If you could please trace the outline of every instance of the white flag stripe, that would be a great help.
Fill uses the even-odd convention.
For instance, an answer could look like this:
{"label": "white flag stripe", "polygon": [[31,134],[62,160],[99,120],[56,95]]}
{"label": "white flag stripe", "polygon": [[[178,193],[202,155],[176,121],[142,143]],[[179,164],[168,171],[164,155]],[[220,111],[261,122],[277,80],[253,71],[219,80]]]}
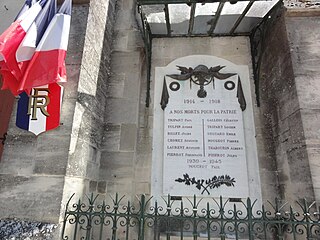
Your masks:
{"label": "white flag stripe", "polygon": [[69,35],[71,17],[72,16],[63,14],[58,13],[54,17],[50,23],[41,40],[38,46],[36,51],[48,51],[56,49],[67,50]]}
{"label": "white flag stripe", "polygon": [[27,10],[29,10],[33,5],[37,3],[37,0],[32,0],[31,5],[30,7],[29,5],[25,3],[23,7],[19,13],[18,17],[17,15],[15,22],[17,20],[21,20],[25,18]]}
{"label": "white flag stripe", "polygon": [[42,9],[42,8],[38,1],[36,4],[35,4],[28,10],[23,14],[22,15],[19,19],[21,19],[22,20],[20,24],[23,29],[24,29],[26,33],[30,27],[39,13]]}
{"label": "white flag stripe", "polygon": [[[46,129],[46,123],[47,117],[41,112],[40,108],[37,108],[37,110],[36,114],[37,120],[31,120],[32,116],[32,113],[29,117],[29,131],[30,131],[37,135],[40,133],[45,131]],[[38,92],[42,95],[48,95],[48,92],[44,91],[40,91],[42,92]],[[48,85],[43,85],[45,86],[37,87],[38,88],[48,88]],[[32,94],[34,94],[34,89],[31,91],[33,91]],[[34,101],[37,99],[33,98],[33,102]],[[47,110],[47,107],[44,108]],[[31,111],[33,110],[32,108]]]}
{"label": "white flag stripe", "polygon": [[46,129],[46,116],[42,114],[41,110],[38,108],[36,111],[37,120],[31,120],[32,116],[31,114],[29,117],[29,131],[34,133],[35,135],[39,135],[38,134],[45,131]]}
{"label": "white flag stripe", "polygon": [[21,62],[30,60],[35,52],[36,44],[37,28],[35,23],[33,23],[29,29],[26,36],[22,42],[21,43],[16,53],[16,56],[17,62]]}

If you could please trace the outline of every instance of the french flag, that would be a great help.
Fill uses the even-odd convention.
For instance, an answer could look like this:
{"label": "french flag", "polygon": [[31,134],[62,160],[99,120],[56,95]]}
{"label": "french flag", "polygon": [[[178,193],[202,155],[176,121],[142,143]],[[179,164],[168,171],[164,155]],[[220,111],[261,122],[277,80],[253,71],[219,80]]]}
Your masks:
{"label": "french flag", "polygon": [[[61,106],[63,91],[63,87],[56,83],[52,83],[54,84],[45,85],[31,91],[29,96],[25,92],[20,94],[20,98],[18,102],[18,105],[16,121],[16,126],[22,129],[33,132],[36,136],[43,132],[57,128],[60,124],[60,118]],[[47,117],[41,109],[42,106],[48,115]],[[35,114],[32,113],[35,107]]]}
{"label": "french flag", "polygon": [[66,82],[66,77],[65,60],[68,42],[70,28],[72,1],[70,0],[65,0],[58,12],[53,18],[42,37],[28,66],[20,83],[19,91],[21,91],[35,87],[57,82]]}
{"label": "french flag", "polygon": [[48,0],[43,8],[36,18],[34,22],[29,29],[25,37],[18,48],[16,52],[16,59],[18,63],[20,69],[22,73],[24,73],[34,53],[35,53],[36,47],[39,43],[46,29],[56,13],[56,9],[57,5],[56,0]]}
{"label": "french flag", "polygon": [[34,4],[27,10],[20,15],[15,22],[11,24],[11,25],[4,33],[0,35],[0,61],[3,61],[5,66],[1,66],[4,71],[9,71],[15,78],[18,83],[21,78],[22,80],[22,74],[19,67],[15,57],[16,56],[16,52],[20,44],[26,35],[26,33],[40,12],[47,1],[48,0],[40,0]]}
{"label": "french flag", "polygon": [[[17,79],[15,78],[6,66],[5,62],[2,55],[0,53],[0,73],[2,76],[2,82],[3,82],[1,90],[9,89],[13,94],[14,95],[18,95],[18,90],[17,92],[19,85]],[[26,11],[30,9],[30,7],[37,1],[33,0],[26,0],[25,4],[23,6],[17,15],[15,19],[15,21],[19,19],[21,15],[23,15]]]}

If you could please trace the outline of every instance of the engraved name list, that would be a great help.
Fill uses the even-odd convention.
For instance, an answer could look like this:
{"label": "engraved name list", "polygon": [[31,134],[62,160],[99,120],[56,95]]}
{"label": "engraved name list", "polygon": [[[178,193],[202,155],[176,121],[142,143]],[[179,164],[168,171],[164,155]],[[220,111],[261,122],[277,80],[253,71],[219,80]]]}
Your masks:
{"label": "engraved name list", "polygon": [[181,82],[181,91],[170,91],[170,100],[164,111],[164,151],[163,192],[166,194],[186,196],[199,195],[206,195],[218,196],[223,193],[229,196],[239,196],[239,189],[244,195],[248,194],[248,184],[246,164],[245,144],[242,113],[240,106],[236,97],[236,88],[231,90],[225,90],[223,81],[216,81],[214,88],[207,88],[207,96],[204,98],[197,98],[196,89],[190,88],[188,84]]}

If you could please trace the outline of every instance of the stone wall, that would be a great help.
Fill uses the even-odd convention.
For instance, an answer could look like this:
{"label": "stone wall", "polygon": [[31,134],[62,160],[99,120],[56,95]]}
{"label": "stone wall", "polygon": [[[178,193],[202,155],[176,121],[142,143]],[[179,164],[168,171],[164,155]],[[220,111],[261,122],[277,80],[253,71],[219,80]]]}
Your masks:
{"label": "stone wall", "polygon": [[14,19],[23,5],[25,1],[23,0],[11,1],[13,0],[2,0],[0,4],[0,14],[1,18],[0,27],[0,34],[5,31],[6,28],[10,26],[10,25],[14,20]]}
{"label": "stone wall", "polygon": [[[142,174],[148,176],[149,173],[143,169],[139,159],[136,154],[137,147],[142,145],[137,143],[138,139],[140,115],[143,119],[144,103],[142,99],[140,103],[140,91],[146,89],[141,82],[144,77],[142,77],[142,69],[145,64],[144,58],[143,43],[135,18],[136,7],[133,0],[122,0],[118,2],[117,15],[114,33],[113,51],[111,58],[111,74],[106,93],[105,123],[100,163],[100,169],[99,176],[100,182],[106,183],[107,191],[112,194],[116,192],[128,195],[133,195],[137,192],[135,182]],[[137,188],[143,187],[143,184],[138,184]],[[145,192],[149,189],[143,189],[139,192]]]}
{"label": "stone wall", "polygon": [[[286,27],[287,29],[295,82],[295,86],[299,103],[299,110],[301,118],[301,122],[303,129],[303,135],[300,136],[304,142],[303,145],[293,145],[292,148],[303,148],[303,153],[296,155],[295,162],[295,170],[291,175],[291,180],[297,189],[305,196],[313,196],[309,192],[313,191],[316,200],[320,201],[320,183],[319,178],[320,166],[319,162],[320,156],[320,133],[319,135],[320,124],[319,120],[320,116],[320,89],[319,85],[320,75],[320,47],[319,43],[320,35],[320,17],[296,17],[286,17]],[[308,159],[308,163],[303,163],[303,159]],[[299,132],[299,129],[293,128],[295,132]],[[310,169],[305,169],[308,164]],[[311,178],[306,176],[311,173]],[[308,180],[308,184],[304,183]]]}
{"label": "stone wall", "polygon": [[[77,193],[80,198],[84,193],[93,192],[102,194],[118,192],[132,197],[137,194],[151,192],[150,184],[152,168],[152,136],[153,120],[153,104],[159,104],[153,97],[153,82],[151,82],[151,106],[146,109],[145,104],[147,86],[146,79],[146,65],[143,42],[135,17],[136,6],[133,0],[91,0],[90,3],[74,5],[67,61],[68,81],[65,85],[60,128],[36,136],[15,127],[15,110],[12,115],[4,153],[0,165],[0,214],[2,218],[10,217],[23,218],[57,223],[64,210],[65,204],[73,192]],[[278,196],[289,200],[300,196],[320,199],[320,188],[317,173],[320,169],[317,161],[319,154],[318,120],[320,91],[317,86],[320,48],[318,42],[320,17],[306,18],[293,17],[288,19],[282,14],[269,26],[265,41],[265,54],[262,59],[260,82],[261,107],[253,106],[258,147],[262,196],[269,199]],[[152,51],[152,76],[156,66],[163,66],[180,57],[198,54],[208,54],[223,58],[236,64],[248,65],[252,75],[249,37],[202,38],[154,39]],[[252,99],[256,98],[252,88]],[[253,76],[250,80],[253,87]]]}
{"label": "stone wall", "polygon": [[263,151],[259,151],[259,157],[261,172],[263,195],[271,199],[278,196],[282,193],[281,197],[284,198],[285,192],[290,192],[289,165],[287,156],[287,152],[291,145],[295,140],[292,136],[289,126],[293,124],[301,125],[301,120],[299,123],[299,115],[296,111],[298,108],[298,102],[294,85],[294,81],[286,32],[284,16],[281,13],[280,17],[270,24],[265,35],[264,41],[265,45],[263,49],[264,54],[261,61],[261,67],[259,79],[259,93],[261,106],[259,107],[260,116],[258,116],[262,126],[257,132],[257,138],[258,144]]}
{"label": "stone wall", "polygon": [[89,5],[81,5],[73,8],[72,17],[71,37],[69,44],[69,52],[67,61],[68,81],[65,85],[66,93],[63,100],[61,120],[61,126],[55,130],[42,134],[37,137],[31,133],[21,130],[15,126],[16,105],[14,108],[9,128],[8,135],[2,159],[0,163],[0,209],[2,218],[11,217],[23,218],[53,222],[57,222],[60,212],[61,199],[63,191],[64,179],[66,171],[72,124],[73,113],[72,108],[74,108],[75,100],[71,98],[71,90],[75,91],[79,76],[79,68],[82,56],[81,51],[83,47],[86,28],[86,23],[81,19],[86,19],[88,15]]}
{"label": "stone wall", "polygon": [[91,1],[90,4],[85,36],[83,40],[84,44],[83,51],[77,53],[83,55],[80,67],[73,66],[74,70],[79,70],[79,79],[77,88],[74,91],[66,89],[66,92],[74,102],[74,113],[73,118],[69,120],[72,124],[68,161],[66,172],[66,179],[63,202],[64,204],[73,193],[79,193],[80,197],[83,193],[92,192],[106,193],[106,182],[99,182],[99,171],[104,125],[104,111],[107,101],[107,93],[108,81],[110,73],[110,60],[112,41],[113,26],[115,21],[115,15],[116,1],[100,1]]}
{"label": "stone wall", "polygon": [[0,166],[0,212],[1,218],[12,218],[29,219],[57,223],[60,215],[64,210],[65,204],[72,193],[78,193],[78,197],[90,191],[106,192],[105,182],[99,182],[100,151],[104,127],[104,111],[106,104],[107,83],[110,71],[110,59],[115,11],[115,1],[92,1],[88,4],[79,4],[73,6],[70,38],[66,63],[67,67],[68,83],[62,84],[65,88],[62,107],[61,126],[54,130],[35,136],[31,133],[21,130],[15,126],[15,109],[12,115],[4,152]]}
{"label": "stone wall", "polygon": [[316,104],[319,100],[316,86],[317,72],[317,61],[319,65],[319,58],[316,54],[319,50],[319,45],[315,44],[316,40],[319,36],[316,26],[319,22],[319,18],[287,18],[283,11],[270,22],[264,41],[265,45],[261,66],[259,89],[261,102],[260,113],[260,119],[262,127],[257,133],[258,145],[265,150],[259,154],[263,195],[270,198],[278,196],[287,200],[295,200],[301,198],[314,199],[316,180],[317,163],[314,161],[317,157],[317,137],[314,130],[318,123],[317,118],[318,108]]}

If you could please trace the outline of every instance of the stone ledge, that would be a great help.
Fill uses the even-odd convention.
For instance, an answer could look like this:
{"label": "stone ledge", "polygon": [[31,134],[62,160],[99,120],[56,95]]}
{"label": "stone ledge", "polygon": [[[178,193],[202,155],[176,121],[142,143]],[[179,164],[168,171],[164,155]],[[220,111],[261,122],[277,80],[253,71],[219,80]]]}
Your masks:
{"label": "stone ledge", "polygon": [[287,8],[286,14],[286,17],[316,17],[320,16],[320,8],[315,9],[301,8]]}

